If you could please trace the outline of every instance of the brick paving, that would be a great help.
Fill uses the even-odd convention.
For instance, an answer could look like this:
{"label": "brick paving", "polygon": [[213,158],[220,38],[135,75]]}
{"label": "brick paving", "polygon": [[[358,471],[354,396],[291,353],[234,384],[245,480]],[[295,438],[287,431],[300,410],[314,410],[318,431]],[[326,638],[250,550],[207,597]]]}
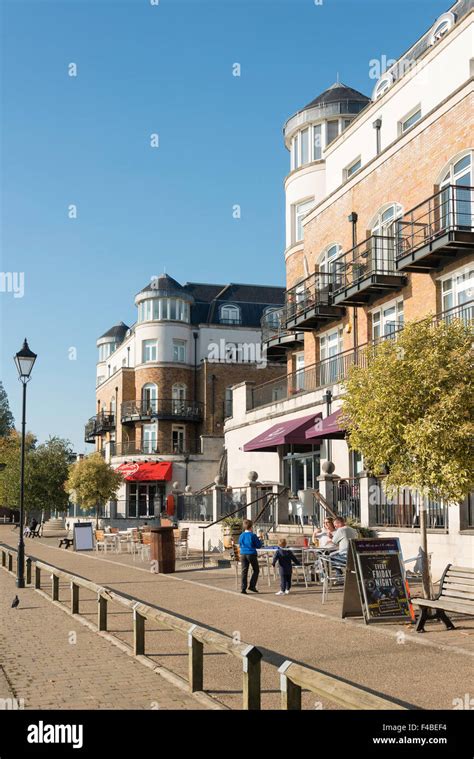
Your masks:
{"label": "brick paving", "polygon": [[[23,699],[24,709],[136,709],[191,710],[205,708],[197,699],[168,682],[64,612],[31,588],[17,591],[13,577],[4,570],[0,572],[1,641],[0,698]],[[11,610],[11,602],[17,592],[21,598],[20,608]]]}
{"label": "brick paving", "polygon": [[[181,570],[172,575],[152,575],[144,563],[125,554],[76,553],[56,549],[56,542],[27,541],[27,551],[45,561],[178,615],[191,622],[202,624],[229,635],[240,635],[242,640],[256,645],[264,652],[262,704],[264,708],[279,708],[279,685],[276,667],[287,658],[303,663],[397,700],[423,708],[452,709],[453,699],[461,697],[472,690],[474,639],[474,620],[466,618],[455,620],[458,630],[447,632],[441,624],[431,624],[424,635],[415,634],[411,626],[387,624],[366,626],[361,620],[340,620],[341,594],[332,591],[329,603],[321,605],[320,588],[295,586],[290,596],[280,599],[274,596],[276,588],[267,586],[266,579],[259,583],[259,596],[242,596],[235,591],[235,579],[232,569]],[[231,708],[239,708],[241,703],[241,672],[238,660],[205,647],[205,689]],[[147,623],[146,653],[151,659],[185,678],[187,673],[187,646],[183,636]],[[131,645],[131,613],[117,606],[110,615],[110,628],[119,639]],[[95,622],[96,599],[81,590],[81,614]],[[15,546],[16,536],[7,528],[0,528],[0,540]],[[305,694],[304,708],[319,708],[320,704],[312,694]],[[60,600],[67,602],[69,595],[68,587],[60,586]],[[335,708],[329,703],[322,703],[323,708]]]}

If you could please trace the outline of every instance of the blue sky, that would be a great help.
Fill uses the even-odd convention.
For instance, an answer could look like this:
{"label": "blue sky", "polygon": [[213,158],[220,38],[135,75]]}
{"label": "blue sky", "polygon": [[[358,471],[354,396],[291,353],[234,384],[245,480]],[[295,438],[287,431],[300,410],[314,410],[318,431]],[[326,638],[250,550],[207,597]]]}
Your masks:
{"label": "blue sky", "polygon": [[[28,427],[42,440],[54,433],[70,439],[78,452],[85,450],[82,427],[95,408],[95,339],[117,321],[135,322],[134,294],[153,276],[165,270],[179,280],[284,284],[284,178],[290,163],[282,142],[282,125],[286,119],[337,79],[370,95],[375,81],[369,78],[369,60],[398,57],[450,6],[446,0],[324,0],[321,6],[310,0],[187,0],[161,0],[156,7],[148,0],[2,0],[2,141],[1,146],[2,272],[24,272],[24,297],[1,291],[1,372],[17,424],[20,420],[20,389],[12,359],[25,337],[39,356],[29,388]],[[159,149],[150,148],[150,134],[159,134]],[[241,205],[241,220],[233,219],[232,205]],[[69,205],[77,205],[77,219],[68,218]],[[68,76],[69,63],[77,64],[77,77]],[[233,63],[241,64],[241,77],[232,76]],[[76,349],[76,360],[70,360],[70,347]]]}

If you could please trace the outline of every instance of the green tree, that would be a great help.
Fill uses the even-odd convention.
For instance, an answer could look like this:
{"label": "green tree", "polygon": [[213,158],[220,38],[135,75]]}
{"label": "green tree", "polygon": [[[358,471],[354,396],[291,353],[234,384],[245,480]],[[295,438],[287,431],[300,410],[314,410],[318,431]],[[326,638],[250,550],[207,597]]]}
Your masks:
{"label": "green tree", "polygon": [[353,367],[345,384],[346,393],[343,401],[342,424],[347,430],[349,446],[363,454],[366,468],[376,476],[386,472],[385,485],[389,493],[400,486],[419,490],[424,502],[419,514],[423,561],[424,592],[429,593],[425,507],[426,499],[443,500],[447,503],[460,503],[471,490],[474,480],[473,436],[474,401],[473,390],[474,367],[471,329],[460,320],[434,324],[430,318],[420,323],[408,323],[395,342],[388,339],[369,352],[366,367]]}
{"label": "green tree", "polygon": [[[21,436],[16,430],[12,430],[4,437],[0,437],[0,461],[6,464],[5,469],[0,472],[0,505],[15,509],[19,509],[20,491],[20,462]],[[25,439],[25,507],[26,507],[30,488],[29,473],[30,473],[29,458],[36,445],[36,438],[32,433],[28,432]]]}
{"label": "green tree", "polygon": [[95,453],[71,465],[69,472],[69,477],[65,485],[66,492],[70,495],[71,500],[85,510],[96,508],[96,525],[97,527],[100,509],[110,500],[116,498],[117,492],[123,480],[122,475],[106,462],[100,453]]}
{"label": "green tree", "polygon": [[63,486],[69,477],[69,469],[72,453],[71,441],[52,435],[46,442],[38,446],[28,454],[28,476],[27,481],[28,485],[25,495],[25,506],[28,511],[42,511],[46,510],[63,512],[67,510],[69,503],[68,495]]}
{"label": "green tree", "polygon": [[0,437],[6,437],[14,428],[14,418],[10,410],[7,393],[6,392],[1,381],[0,382]]}

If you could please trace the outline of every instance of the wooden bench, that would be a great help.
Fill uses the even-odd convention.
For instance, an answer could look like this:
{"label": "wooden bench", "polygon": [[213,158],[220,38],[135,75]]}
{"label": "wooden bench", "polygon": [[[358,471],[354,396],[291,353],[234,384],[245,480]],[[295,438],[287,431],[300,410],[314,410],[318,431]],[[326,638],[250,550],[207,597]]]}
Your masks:
{"label": "wooden bench", "polygon": [[59,539],[58,546],[60,549],[63,545],[65,549],[67,549],[74,543],[73,538],[68,537],[64,537]]}
{"label": "wooden bench", "polygon": [[[429,619],[442,620],[448,630],[456,629],[446,612],[450,612],[469,615],[474,614],[474,569],[456,566],[449,564],[442,575],[438,596],[434,599],[412,598],[412,604],[420,607],[420,614],[415,628],[417,632],[424,632],[424,626]],[[435,614],[429,614],[431,609]]]}

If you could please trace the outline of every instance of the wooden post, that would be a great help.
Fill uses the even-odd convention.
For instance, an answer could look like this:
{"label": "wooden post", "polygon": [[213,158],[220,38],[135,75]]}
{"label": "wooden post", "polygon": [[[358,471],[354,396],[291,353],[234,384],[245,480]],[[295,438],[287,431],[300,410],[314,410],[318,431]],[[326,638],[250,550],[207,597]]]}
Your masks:
{"label": "wooden post", "polygon": [[134,607],[133,612],[133,631],[134,635],[133,640],[133,649],[136,656],[145,654],[145,617],[141,615]]}
{"label": "wooden post", "polygon": [[203,643],[192,636],[196,625],[192,625],[188,632],[188,644],[189,654],[188,658],[189,676],[189,683],[191,692],[199,691],[203,691]]}
{"label": "wooden post", "polygon": [[297,685],[287,676],[286,672],[293,662],[286,660],[277,671],[280,673],[281,707],[284,710],[301,710],[301,687]]}
{"label": "wooden post", "polygon": [[39,566],[35,565],[35,589],[40,589],[41,587],[41,569]]}
{"label": "wooden post", "polygon": [[98,631],[107,631],[107,599],[103,596],[99,594],[98,597]]}
{"label": "wooden post", "polygon": [[261,663],[262,653],[255,647],[250,645],[242,652],[243,662],[243,710],[260,710],[261,706]]}
{"label": "wooden post", "polygon": [[13,571],[13,556],[11,552],[8,552],[8,571],[11,572]]}
{"label": "wooden post", "polygon": [[4,549],[2,549],[2,567],[5,567],[6,565],[6,553]]}
{"label": "wooden post", "polygon": [[32,566],[32,562],[31,558],[28,557],[26,560],[26,584],[31,584],[31,580],[32,572],[31,573]]}
{"label": "wooden post", "polygon": [[52,600],[54,601],[58,601],[59,599],[59,577],[53,573],[51,577],[52,581]]}
{"label": "wooden post", "polygon": [[71,580],[71,614],[79,614],[79,586]]}

